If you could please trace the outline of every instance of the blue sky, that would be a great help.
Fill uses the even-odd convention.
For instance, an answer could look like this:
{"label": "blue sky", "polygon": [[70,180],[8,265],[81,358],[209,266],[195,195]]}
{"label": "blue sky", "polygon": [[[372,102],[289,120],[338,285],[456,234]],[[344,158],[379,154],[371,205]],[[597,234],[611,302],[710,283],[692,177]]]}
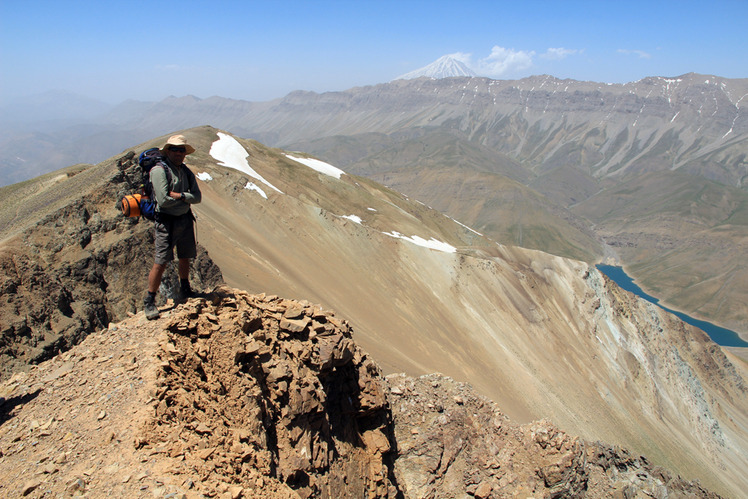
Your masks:
{"label": "blue sky", "polygon": [[170,95],[218,96],[257,101],[279,98],[294,90],[331,91],[385,82],[426,65],[447,54],[457,54],[482,75],[498,79],[516,79],[536,74],[620,84],[649,76],[673,76],[694,72],[733,78],[748,78],[748,0],[680,1],[532,1],[326,1],[152,1],[0,0],[0,103],[49,90],[64,90],[114,103],[129,99],[157,101]]}

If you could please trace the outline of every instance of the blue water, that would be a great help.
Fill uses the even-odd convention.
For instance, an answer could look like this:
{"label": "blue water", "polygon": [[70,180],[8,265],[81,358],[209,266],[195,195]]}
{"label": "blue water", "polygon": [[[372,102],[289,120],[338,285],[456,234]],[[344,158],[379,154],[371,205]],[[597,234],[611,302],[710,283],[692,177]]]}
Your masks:
{"label": "blue water", "polygon": [[625,273],[621,267],[598,264],[597,268],[622,288],[635,294],[671,313],[675,315],[685,322],[702,330],[716,343],[721,346],[740,347],[748,347],[748,342],[742,340],[736,332],[713,324],[705,321],[695,319],[683,313],[669,309],[659,304],[659,299],[647,294]]}

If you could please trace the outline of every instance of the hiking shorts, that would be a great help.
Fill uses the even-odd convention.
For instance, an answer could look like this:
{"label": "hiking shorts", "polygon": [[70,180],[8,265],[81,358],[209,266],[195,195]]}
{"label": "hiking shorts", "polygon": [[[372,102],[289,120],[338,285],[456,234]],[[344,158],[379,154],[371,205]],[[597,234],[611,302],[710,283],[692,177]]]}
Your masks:
{"label": "hiking shorts", "polygon": [[172,217],[168,222],[156,221],[154,230],[155,250],[155,263],[163,266],[174,259],[173,249],[176,247],[178,258],[196,258],[197,252],[192,214],[189,213],[185,215],[177,217]]}

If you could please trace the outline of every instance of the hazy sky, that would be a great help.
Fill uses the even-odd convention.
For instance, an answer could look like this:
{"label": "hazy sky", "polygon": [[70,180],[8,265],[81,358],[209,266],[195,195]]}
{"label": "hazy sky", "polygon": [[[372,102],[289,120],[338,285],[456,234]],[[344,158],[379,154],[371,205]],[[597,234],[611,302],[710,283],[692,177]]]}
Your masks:
{"label": "hazy sky", "polygon": [[52,90],[65,90],[114,103],[128,99],[159,100],[170,95],[218,96],[257,101],[279,98],[294,90],[330,91],[385,82],[426,65],[447,54],[457,54],[480,74],[498,79],[515,79],[535,74],[621,84],[648,76],[677,76],[691,71],[733,78],[748,78],[748,0],[542,1],[525,0],[499,1],[251,1],[152,1],[0,0],[0,105],[16,97]]}

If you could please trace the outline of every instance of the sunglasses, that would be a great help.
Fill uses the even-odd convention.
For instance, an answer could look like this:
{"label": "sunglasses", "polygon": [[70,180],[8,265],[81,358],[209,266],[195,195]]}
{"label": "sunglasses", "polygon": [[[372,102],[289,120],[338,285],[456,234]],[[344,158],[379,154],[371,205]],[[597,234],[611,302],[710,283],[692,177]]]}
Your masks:
{"label": "sunglasses", "polygon": [[175,152],[182,153],[186,153],[186,147],[176,146],[170,146],[169,149],[170,151]]}

